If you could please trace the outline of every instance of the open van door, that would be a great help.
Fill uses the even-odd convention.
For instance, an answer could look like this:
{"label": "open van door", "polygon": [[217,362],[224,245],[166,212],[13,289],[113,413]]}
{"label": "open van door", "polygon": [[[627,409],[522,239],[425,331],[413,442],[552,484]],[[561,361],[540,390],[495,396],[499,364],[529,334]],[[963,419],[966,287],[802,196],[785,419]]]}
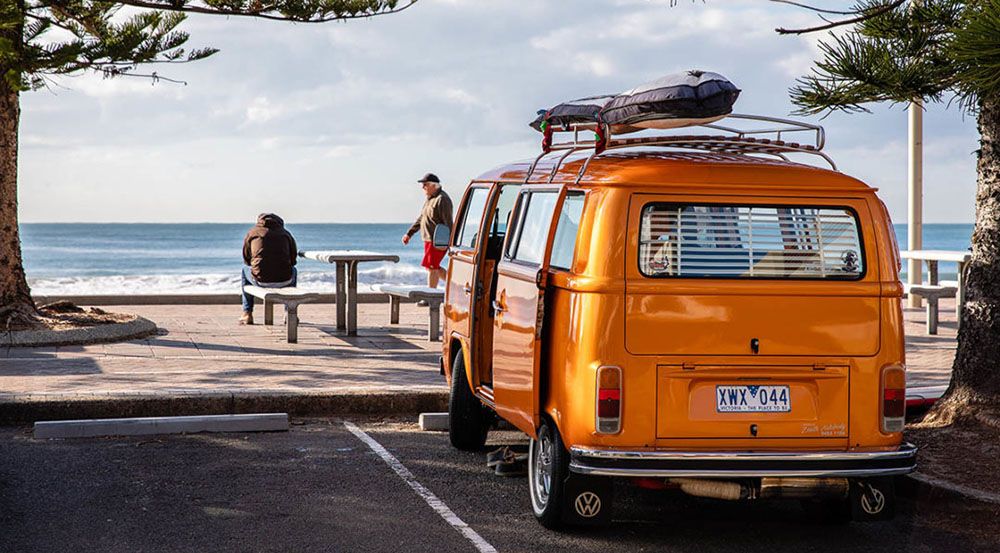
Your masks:
{"label": "open van door", "polygon": [[544,293],[556,219],[565,196],[565,190],[560,187],[532,187],[520,193],[499,264],[496,291],[492,303],[494,314],[493,341],[493,386],[496,410],[499,415],[533,438],[540,421],[539,387],[542,325],[544,317]]}

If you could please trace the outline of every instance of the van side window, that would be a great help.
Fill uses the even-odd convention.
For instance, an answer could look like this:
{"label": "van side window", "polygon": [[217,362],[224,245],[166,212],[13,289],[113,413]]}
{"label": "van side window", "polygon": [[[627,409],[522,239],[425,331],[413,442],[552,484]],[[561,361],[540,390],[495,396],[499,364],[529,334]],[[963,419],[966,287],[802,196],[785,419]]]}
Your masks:
{"label": "van side window", "polygon": [[569,269],[572,265],[576,241],[585,198],[583,192],[569,192],[566,196],[558,220],[550,260],[550,266],[563,269]]}
{"label": "van side window", "polygon": [[458,247],[471,249],[476,247],[479,224],[486,206],[489,189],[485,188],[473,188],[470,192],[463,210],[460,226],[455,235],[455,240],[454,245]]}
{"label": "van side window", "polygon": [[525,193],[521,195],[517,208],[517,226],[512,237],[508,242],[507,257],[516,261],[532,264],[540,264],[544,255],[548,232],[558,195],[555,191]]}
{"label": "van side window", "polygon": [[494,219],[492,225],[492,235],[495,237],[502,237],[506,235],[509,219],[521,187],[521,184],[503,184],[499,194],[495,211],[493,215]]}
{"label": "van side window", "polygon": [[853,211],[846,208],[787,206],[690,205],[657,203],[645,206],[641,216],[639,263],[642,274],[652,277],[727,278],[860,279],[866,270],[857,218]]}

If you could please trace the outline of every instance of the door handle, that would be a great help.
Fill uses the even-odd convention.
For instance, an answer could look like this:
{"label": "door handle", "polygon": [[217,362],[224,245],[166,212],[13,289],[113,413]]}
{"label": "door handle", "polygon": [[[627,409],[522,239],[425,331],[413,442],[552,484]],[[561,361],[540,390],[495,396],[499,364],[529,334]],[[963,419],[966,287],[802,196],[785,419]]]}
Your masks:
{"label": "door handle", "polygon": [[495,314],[499,315],[503,313],[507,310],[506,299],[506,290],[501,291],[496,300],[492,301],[492,306]]}
{"label": "door handle", "polygon": [[472,288],[469,283],[465,283],[462,288],[462,289],[465,294],[466,295],[470,295],[472,291]]}

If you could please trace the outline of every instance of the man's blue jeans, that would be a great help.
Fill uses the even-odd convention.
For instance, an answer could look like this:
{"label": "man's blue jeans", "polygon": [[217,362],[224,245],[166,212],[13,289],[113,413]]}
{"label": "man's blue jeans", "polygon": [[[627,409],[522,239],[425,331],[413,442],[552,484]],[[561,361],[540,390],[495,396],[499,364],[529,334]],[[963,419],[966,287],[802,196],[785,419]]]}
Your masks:
{"label": "man's blue jeans", "polygon": [[253,308],[253,297],[243,291],[243,287],[249,285],[254,285],[265,288],[278,288],[297,285],[297,269],[292,266],[292,278],[288,281],[276,283],[267,283],[257,282],[253,276],[251,267],[244,266],[242,272],[241,292],[242,298],[242,307],[244,312],[252,312]]}

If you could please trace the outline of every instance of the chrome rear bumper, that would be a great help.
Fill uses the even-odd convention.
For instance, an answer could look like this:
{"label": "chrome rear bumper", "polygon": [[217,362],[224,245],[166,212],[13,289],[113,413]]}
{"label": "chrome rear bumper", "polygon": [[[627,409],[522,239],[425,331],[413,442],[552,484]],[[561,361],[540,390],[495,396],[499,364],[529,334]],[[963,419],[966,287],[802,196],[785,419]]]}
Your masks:
{"label": "chrome rear bumper", "polygon": [[862,477],[885,476],[909,473],[916,468],[916,446],[905,442],[896,450],[866,451],[793,452],[784,451],[768,452],[707,452],[683,451],[614,450],[579,447],[570,447],[570,470],[576,473],[601,476],[644,477],[744,478],[781,476],[814,477]]}

